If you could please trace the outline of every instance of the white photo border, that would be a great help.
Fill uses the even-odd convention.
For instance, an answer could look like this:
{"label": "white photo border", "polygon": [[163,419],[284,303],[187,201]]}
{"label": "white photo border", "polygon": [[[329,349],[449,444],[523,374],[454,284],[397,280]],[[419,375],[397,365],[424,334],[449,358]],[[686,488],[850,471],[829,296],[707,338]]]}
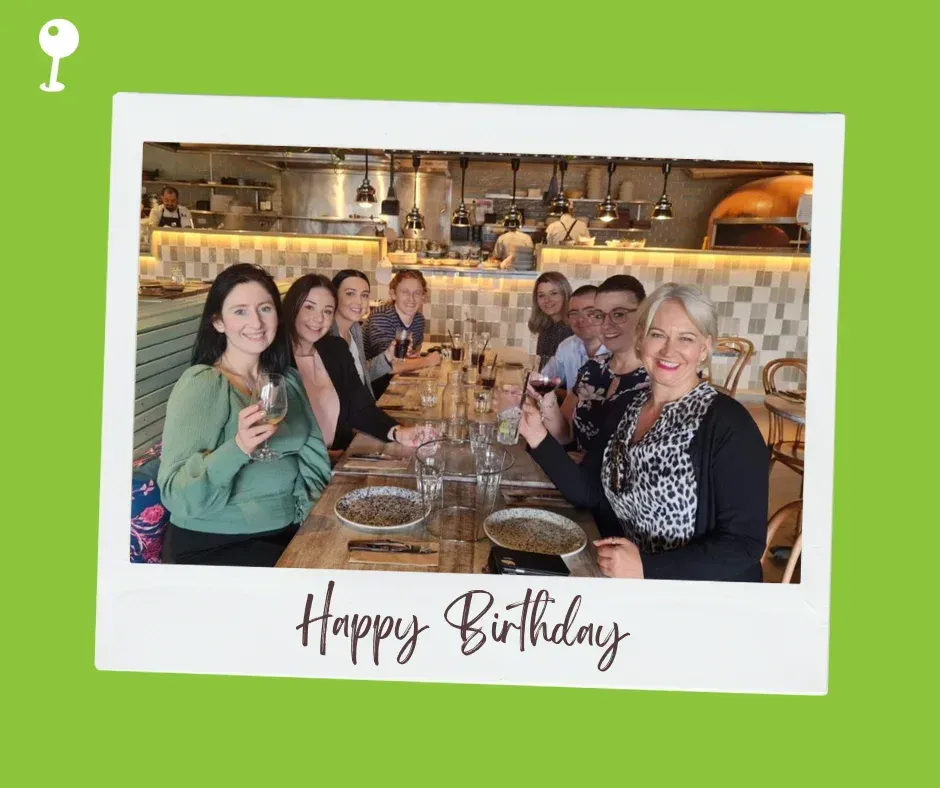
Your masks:
{"label": "white photo border", "polygon": [[[827,693],[838,296],[843,177],[844,115],[803,114],[145,94],[116,94],[113,103],[99,526],[99,551],[95,665],[103,670],[788,694]],[[812,163],[814,228],[810,280],[808,367],[813,373],[806,404],[811,437],[806,447],[801,582],[795,585],[559,578],[531,579],[474,575],[147,565],[128,561],[137,305],[138,212],[143,143],[148,141],[281,146],[379,148]],[[517,641],[488,642],[471,656],[462,655],[460,633],[443,618],[447,604],[470,590],[483,589],[494,595],[494,612],[522,599],[526,588],[546,589],[556,601],[545,619],[552,625],[562,620],[571,598],[581,595],[578,623],[618,624],[626,636],[610,669],[598,669],[602,649],[585,645],[568,648],[542,643],[521,651]],[[396,660],[401,644],[392,638],[381,643],[379,666],[372,661],[372,640],[363,640],[357,664],[352,664],[348,640],[330,633],[325,655],[320,653],[318,627],[304,648],[298,629],[309,593],[319,614],[329,582],[334,581],[332,614],[378,614],[419,620],[426,627],[405,665]]]}

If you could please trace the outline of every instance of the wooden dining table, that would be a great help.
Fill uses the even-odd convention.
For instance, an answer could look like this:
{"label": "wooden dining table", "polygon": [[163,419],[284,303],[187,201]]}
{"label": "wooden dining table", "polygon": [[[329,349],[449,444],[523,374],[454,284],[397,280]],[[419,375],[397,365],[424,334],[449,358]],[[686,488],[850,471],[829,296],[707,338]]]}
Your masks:
{"label": "wooden dining table", "polygon": [[[487,537],[476,541],[457,541],[437,538],[428,531],[424,522],[405,529],[384,533],[354,527],[340,519],[335,512],[336,503],[349,492],[366,487],[391,486],[417,490],[414,449],[358,433],[334,466],[332,479],[278,562],[278,567],[366,570],[480,573],[486,571],[491,545]],[[580,552],[564,559],[572,576],[601,577],[594,541],[600,536],[590,511],[576,509],[563,500],[548,477],[528,453],[521,438],[515,445],[505,446],[512,458],[512,465],[503,472],[494,512],[508,507],[523,506],[555,512],[577,523],[587,535],[587,546]],[[431,544],[439,553],[437,566],[384,563],[351,563],[348,546],[351,540],[378,538],[399,539]],[[397,376],[378,404],[397,402],[403,397],[411,405],[418,394],[417,384],[429,378],[444,381],[449,370],[446,362],[441,367],[425,370],[419,376]],[[435,408],[422,409],[419,402],[415,413],[389,410],[391,416],[405,425],[440,420],[440,398]],[[467,416],[480,420],[495,419],[495,414],[472,413],[472,398]],[[455,483],[474,483],[473,479],[454,479]]]}

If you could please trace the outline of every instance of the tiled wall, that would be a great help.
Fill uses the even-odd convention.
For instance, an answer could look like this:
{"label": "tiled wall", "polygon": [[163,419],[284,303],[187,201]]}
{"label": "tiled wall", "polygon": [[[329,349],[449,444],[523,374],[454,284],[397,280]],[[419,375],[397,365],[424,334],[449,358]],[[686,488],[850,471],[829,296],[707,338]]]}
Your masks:
{"label": "tiled wall", "polygon": [[191,231],[155,230],[153,236],[153,250],[158,276],[170,277],[173,268],[182,265],[188,278],[213,279],[227,266],[240,262],[255,263],[263,266],[277,279],[288,279],[315,272],[332,277],[333,273],[346,268],[358,269],[368,273],[374,272],[380,259],[385,255],[385,239],[239,234],[210,231]]}
{"label": "tiled wall", "polygon": [[[755,352],[739,383],[739,390],[762,391],[762,369],[768,361],[783,357],[805,357],[807,352],[810,259],[806,256],[750,255],[642,250],[542,249],[541,270],[555,270],[565,274],[574,289],[584,284],[598,284],[607,277],[619,273],[631,274],[641,281],[648,294],[667,281],[694,285],[702,289],[716,305],[719,319],[719,335],[747,338],[755,345]],[[716,380],[722,380],[730,362],[717,358],[712,368]],[[782,379],[787,381],[795,379],[795,373],[789,372]]]}

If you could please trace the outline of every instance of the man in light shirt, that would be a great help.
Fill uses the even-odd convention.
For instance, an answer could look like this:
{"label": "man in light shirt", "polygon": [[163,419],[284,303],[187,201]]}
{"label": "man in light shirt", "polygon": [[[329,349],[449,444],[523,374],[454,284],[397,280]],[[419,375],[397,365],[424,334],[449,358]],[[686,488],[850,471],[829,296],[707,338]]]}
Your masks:
{"label": "man in light shirt", "polygon": [[561,379],[560,387],[570,390],[574,386],[581,367],[590,359],[608,352],[600,340],[600,327],[593,324],[588,318],[593,309],[597,287],[593,285],[585,285],[575,290],[569,300],[567,316],[574,335],[563,340],[559,345],[554,357],[548,361],[541,373],[547,376]]}
{"label": "man in light shirt", "polygon": [[161,194],[162,204],[154,207],[150,215],[149,222],[150,226],[156,228],[170,227],[175,228],[194,228],[192,216],[188,208],[178,205],[179,193],[173,186],[166,186]]}

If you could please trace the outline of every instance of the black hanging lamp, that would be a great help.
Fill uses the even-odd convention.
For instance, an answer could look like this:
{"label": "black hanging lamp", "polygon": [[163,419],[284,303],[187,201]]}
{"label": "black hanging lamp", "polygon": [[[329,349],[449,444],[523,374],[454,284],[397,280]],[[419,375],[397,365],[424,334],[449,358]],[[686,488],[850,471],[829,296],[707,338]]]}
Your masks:
{"label": "black hanging lamp", "polygon": [[667,184],[668,176],[671,170],[671,162],[664,162],[662,166],[662,171],[664,176],[663,191],[652,212],[651,218],[655,220],[669,220],[674,217],[672,205],[667,195]]}
{"label": "black hanging lamp", "polygon": [[417,193],[418,171],[420,164],[420,157],[413,156],[414,180],[413,207],[406,217],[406,228],[415,231],[423,231],[425,228],[424,218],[418,210],[417,201]]}
{"label": "black hanging lamp", "polygon": [[516,180],[517,174],[520,164],[520,158],[511,158],[511,164],[513,175],[512,200],[508,213],[504,216],[503,225],[508,229],[518,229],[521,225],[521,216],[515,201],[516,187]]}
{"label": "black hanging lamp", "polygon": [[394,187],[394,171],[395,167],[394,163],[395,157],[393,151],[390,155],[390,183],[386,199],[382,201],[380,213],[385,216],[393,216],[397,219],[400,212],[400,207]]}
{"label": "black hanging lamp", "polygon": [[460,202],[458,207],[453,213],[451,223],[453,227],[466,228],[470,227],[471,223],[469,213],[466,207],[464,197],[464,191],[466,171],[469,163],[469,158],[465,157],[460,157],[460,165],[462,172]]}
{"label": "black hanging lamp", "polygon": [[356,200],[360,207],[366,209],[374,207],[376,200],[376,195],[375,190],[369,181],[368,174],[368,152],[365,155],[365,173],[363,183],[357,188]]}
{"label": "black hanging lamp", "polygon": [[559,168],[561,173],[560,184],[560,189],[557,195],[553,199],[551,203],[549,216],[559,217],[570,210],[571,204],[565,194],[564,185],[565,174],[568,167],[567,159],[562,158],[559,163]]}
{"label": "black hanging lamp", "polygon": [[608,163],[608,184],[607,195],[597,208],[596,218],[606,223],[616,220],[619,216],[617,204],[612,197],[611,192],[611,186],[612,176],[616,166],[612,159]]}

